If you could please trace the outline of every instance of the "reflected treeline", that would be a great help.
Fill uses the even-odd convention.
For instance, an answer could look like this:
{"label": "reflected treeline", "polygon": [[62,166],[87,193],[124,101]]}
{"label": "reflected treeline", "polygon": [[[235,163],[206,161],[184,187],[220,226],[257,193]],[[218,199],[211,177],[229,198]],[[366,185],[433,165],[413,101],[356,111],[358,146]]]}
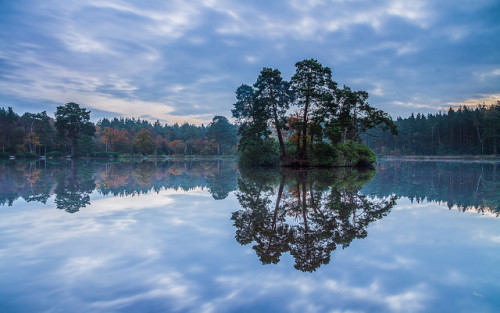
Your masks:
{"label": "reflected treeline", "polygon": [[288,169],[281,172],[272,170],[240,169],[241,177],[238,181],[239,190],[236,194],[242,209],[232,213],[232,219],[236,228],[236,240],[242,245],[254,243],[253,247],[263,264],[278,263],[282,254],[288,252],[295,258],[295,269],[311,272],[330,261],[331,252],[339,246],[346,248],[355,238],[363,238],[367,236],[367,226],[372,222],[385,216],[395,204],[396,196],[379,199],[363,195],[359,192],[362,186],[373,178],[375,170],[359,170],[352,168],[333,169],[295,170]]}
{"label": "reflected treeline", "polygon": [[500,214],[500,163],[479,163],[416,161],[389,161],[380,163],[377,168],[377,175],[371,182],[363,187],[363,193],[381,196],[396,194],[400,197],[407,197],[416,202],[429,201],[446,203],[450,209],[456,207],[462,211],[472,210],[480,213],[489,212],[498,215]]}
{"label": "reflected treeline", "polygon": [[46,203],[49,198],[54,195],[57,208],[73,213],[90,204],[90,194],[96,190],[101,194],[119,196],[137,195],[152,191],[158,192],[163,189],[190,190],[197,188],[206,188],[216,200],[223,199],[232,191],[237,189],[237,172],[235,163],[230,161],[215,160],[211,161],[139,161],[108,163],[100,163],[78,160],[72,160],[55,164],[43,161],[31,162],[8,161],[0,164],[0,205],[11,205],[16,199],[21,198],[28,202],[34,201]]}

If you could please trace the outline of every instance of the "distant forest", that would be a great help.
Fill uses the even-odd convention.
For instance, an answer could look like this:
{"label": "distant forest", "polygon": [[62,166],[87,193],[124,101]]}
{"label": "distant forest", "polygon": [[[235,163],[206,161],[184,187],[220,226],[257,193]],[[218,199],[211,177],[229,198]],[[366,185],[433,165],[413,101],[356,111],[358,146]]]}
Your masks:
{"label": "distant forest", "polygon": [[412,115],[407,118],[399,118],[395,121],[399,134],[395,136],[390,133],[376,128],[368,130],[362,137],[364,143],[379,154],[392,155],[497,155],[500,147],[500,101],[496,104],[492,106],[481,105],[473,108],[465,106],[457,109],[450,109],[445,113],[430,114],[426,116],[422,114]]}
{"label": "distant forest", "polygon": [[224,116],[215,116],[210,124],[199,126],[187,123],[167,125],[157,121],[153,123],[143,119],[125,118],[101,119],[95,124],[90,121],[90,112],[75,103],[69,103],[56,109],[55,118],[49,117],[45,111],[40,113],[24,113],[21,117],[11,108],[0,108],[0,156],[7,157],[13,155],[20,157],[27,157],[39,155],[56,156],[68,155],[79,156],[100,156],[127,155],[217,155],[232,154],[236,152],[237,134],[237,126],[233,125]]}
{"label": "distant forest", "polygon": [[[238,126],[231,123],[224,116],[215,116],[210,124],[199,126],[187,123],[167,125],[157,121],[153,123],[143,119],[125,118],[101,119],[95,124],[90,121],[90,112],[75,103],[69,103],[56,109],[55,118],[48,116],[46,112],[17,114],[12,108],[0,108],[0,157],[8,157],[14,155],[20,157],[31,157],[45,155],[54,157],[67,155],[82,156],[157,155],[225,155],[237,153]],[[463,107],[433,114],[413,114],[407,118],[398,118],[395,122],[399,134],[397,136],[378,128],[369,129],[361,136],[361,140],[378,154],[391,155],[497,155],[500,147],[500,102],[492,106]]]}

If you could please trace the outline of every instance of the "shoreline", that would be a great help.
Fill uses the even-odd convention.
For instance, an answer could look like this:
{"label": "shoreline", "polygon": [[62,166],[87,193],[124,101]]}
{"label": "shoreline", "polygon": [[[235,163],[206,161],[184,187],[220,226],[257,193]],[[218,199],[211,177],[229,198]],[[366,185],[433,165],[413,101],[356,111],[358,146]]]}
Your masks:
{"label": "shoreline", "polygon": [[436,156],[422,155],[403,155],[399,156],[391,155],[385,155],[381,156],[377,156],[377,159],[381,161],[384,160],[395,160],[418,161],[454,161],[458,162],[463,161],[476,161],[483,162],[485,161],[500,162],[500,156],[490,155],[459,155],[455,156],[445,155]]}

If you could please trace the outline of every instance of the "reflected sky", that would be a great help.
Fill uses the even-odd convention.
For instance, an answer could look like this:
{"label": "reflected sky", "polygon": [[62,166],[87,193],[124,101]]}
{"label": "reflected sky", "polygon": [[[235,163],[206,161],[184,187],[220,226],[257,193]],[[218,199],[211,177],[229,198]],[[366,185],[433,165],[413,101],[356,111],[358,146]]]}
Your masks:
{"label": "reflected sky", "polygon": [[[199,185],[191,188],[158,188],[116,196],[96,189],[89,193],[90,203],[73,214],[57,208],[53,192],[45,203],[37,201],[27,202],[21,195],[9,205],[0,206],[0,312],[303,312],[472,312],[495,312],[500,306],[500,271],[497,266],[500,261],[500,219],[494,214],[470,211],[448,210],[447,204],[430,201],[413,201],[405,195],[401,196],[388,215],[369,224],[366,238],[353,240],[347,248],[333,250],[330,262],[311,273],[294,269],[294,257],[285,252],[277,264],[262,264],[250,245],[239,245],[235,239],[235,228],[231,219],[232,213],[241,209],[236,190],[230,191],[224,199],[216,200],[206,186]],[[375,191],[377,181],[387,181],[379,176],[385,172],[381,169],[365,187]],[[218,167],[237,171],[232,163]],[[190,172],[201,173],[194,164]],[[168,165],[163,165],[164,172],[168,172]]]}

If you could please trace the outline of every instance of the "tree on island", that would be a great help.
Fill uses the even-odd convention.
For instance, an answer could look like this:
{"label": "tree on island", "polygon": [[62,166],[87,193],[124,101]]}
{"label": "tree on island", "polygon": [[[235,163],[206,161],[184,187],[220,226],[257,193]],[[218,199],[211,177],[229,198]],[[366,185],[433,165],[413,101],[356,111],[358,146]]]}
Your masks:
{"label": "tree on island", "polygon": [[279,160],[276,156],[276,148],[273,140],[269,137],[271,133],[268,126],[268,122],[270,117],[268,108],[264,101],[256,101],[255,91],[254,87],[244,84],[236,89],[236,97],[237,101],[234,105],[234,109],[231,111],[233,116],[238,120],[239,124],[238,134],[240,137],[238,144],[238,148],[241,153],[240,162],[251,165],[274,165]]}
{"label": "tree on island", "polygon": [[293,96],[290,87],[290,83],[282,79],[279,69],[264,68],[261,72],[254,85],[255,91],[255,101],[260,102],[262,107],[267,109],[266,116],[267,120],[271,120],[276,129],[280,151],[280,160],[283,161],[286,157],[286,153],[284,141],[282,134],[282,130],[286,129],[286,120],[285,115],[290,106]]}
{"label": "tree on island", "polygon": [[378,126],[385,131],[389,130],[391,134],[396,135],[397,133],[397,129],[396,125],[388,115],[388,114],[369,105],[367,101],[368,97],[368,93],[365,91],[353,91],[350,87],[344,86],[342,90],[337,90],[336,97],[336,102],[338,105],[338,113],[334,122],[338,124],[342,133],[342,143],[346,142],[347,140],[360,141],[360,135],[370,129]]}
{"label": "tree on island", "polygon": [[[264,68],[253,86],[242,84],[236,91],[236,102],[231,114],[238,120],[240,140],[238,145],[241,163],[249,165],[274,165],[279,158],[281,164],[287,166],[332,166],[359,165],[375,162],[375,156],[371,150],[361,144],[360,134],[371,128],[378,126],[396,133],[396,127],[389,115],[369,105],[367,101],[368,95],[367,91],[352,91],[349,87],[337,88],[337,83],[333,81],[330,68],[322,66],[317,60],[310,59],[296,62],[296,72],[289,83],[281,78],[281,73],[276,69]],[[275,131],[280,152],[276,157],[276,145],[271,135]],[[296,109],[290,116],[286,114],[290,108]],[[284,135],[286,130],[290,131],[286,139]]]}
{"label": "tree on island", "polygon": [[291,80],[291,85],[296,96],[295,105],[299,108],[300,132],[299,140],[301,143],[297,151],[299,160],[307,161],[308,142],[312,135],[313,125],[320,125],[326,117],[336,112],[336,103],[333,101],[337,86],[337,83],[332,80],[331,70],[327,67],[323,67],[318,61],[312,59],[300,61],[296,63],[296,71]]}

